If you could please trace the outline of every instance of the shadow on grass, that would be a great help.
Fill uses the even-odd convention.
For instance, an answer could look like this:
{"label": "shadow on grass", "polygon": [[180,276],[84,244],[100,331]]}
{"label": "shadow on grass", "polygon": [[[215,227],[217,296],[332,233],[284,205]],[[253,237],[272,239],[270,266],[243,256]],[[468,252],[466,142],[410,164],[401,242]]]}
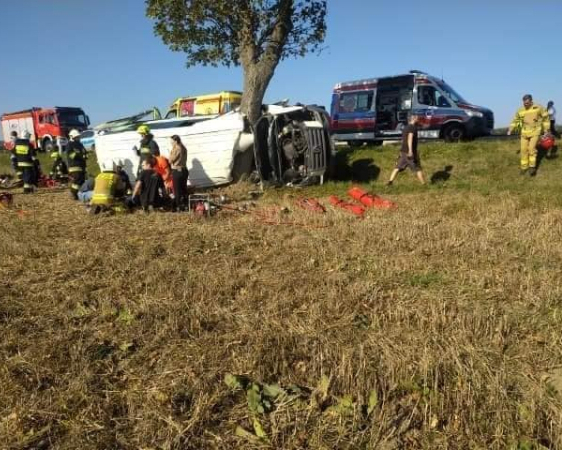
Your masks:
{"label": "shadow on grass", "polygon": [[351,156],[353,153],[353,149],[338,150],[335,160],[335,179],[339,181],[346,181],[369,182],[377,180],[379,177],[381,170],[374,162],[372,158],[365,158],[357,159],[352,161]]}
{"label": "shadow on grass", "polygon": [[431,184],[435,184],[441,182],[445,182],[449,180],[451,176],[451,174],[453,167],[452,165],[446,165],[443,170],[440,170],[434,173],[430,178],[430,180]]}

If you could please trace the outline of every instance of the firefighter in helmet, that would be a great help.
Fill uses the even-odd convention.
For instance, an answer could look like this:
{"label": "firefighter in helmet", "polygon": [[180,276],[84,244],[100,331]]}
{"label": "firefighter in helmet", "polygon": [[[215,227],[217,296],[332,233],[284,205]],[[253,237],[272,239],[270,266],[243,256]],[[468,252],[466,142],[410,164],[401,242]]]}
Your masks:
{"label": "firefighter in helmet", "polygon": [[67,149],[68,170],[70,181],[70,189],[71,195],[74,199],[78,200],[78,192],[85,180],[86,176],[86,160],[87,158],[85,149],[79,138],[80,134],[78,130],[74,129],[69,132],[69,141]]}
{"label": "firefighter in helmet", "polygon": [[125,184],[117,171],[116,165],[111,163],[100,163],[102,172],[96,176],[92,198],[90,204],[91,208],[90,212],[96,214],[105,210],[112,210],[116,205],[116,201],[124,197],[126,188]]}
{"label": "firefighter in helmet", "polygon": [[18,139],[18,135],[17,131],[12,131],[10,134],[10,144],[11,154],[10,158],[11,166],[15,174],[17,180],[22,181],[22,171],[18,167],[17,158],[15,152],[15,146]]}
{"label": "firefighter in helmet", "polygon": [[549,132],[550,126],[550,120],[547,110],[542,106],[533,103],[532,95],[528,94],[523,97],[523,107],[518,110],[508,130],[508,135],[511,135],[514,131],[520,133],[521,143],[521,150],[520,154],[521,160],[521,173],[524,174],[528,171],[530,176],[536,176],[537,150],[537,146],[540,136]]}
{"label": "firefighter in helmet", "polygon": [[24,193],[26,194],[34,192],[37,185],[36,155],[34,149],[31,144],[30,139],[31,135],[28,131],[24,131],[20,138],[16,139],[13,153],[17,162],[17,170],[22,174]]}
{"label": "firefighter in helmet", "polygon": [[136,132],[141,136],[140,149],[141,150],[137,149],[137,154],[140,158],[138,172],[139,174],[142,170],[142,163],[151,156],[156,157],[160,156],[160,152],[159,147],[150,131],[150,128],[146,125],[141,125]]}
{"label": "firefighter in helmet", "polygon": [[66,181],[68,178],[68,168],[61,155],[61,152],[56,147],[51,151],[50,156],[53,162],[53,164],[49,175],[51,179],[58,181]]}

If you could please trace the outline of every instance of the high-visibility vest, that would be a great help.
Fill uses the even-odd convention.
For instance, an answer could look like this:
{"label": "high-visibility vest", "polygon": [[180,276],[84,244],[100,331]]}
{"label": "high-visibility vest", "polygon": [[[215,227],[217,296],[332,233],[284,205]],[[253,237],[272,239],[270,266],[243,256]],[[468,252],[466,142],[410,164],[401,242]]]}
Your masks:
{"label": "high-visibility vest", "polygon": [[115,195],[115,189],[117,185],[119,180],[119,176],[112,172],[102,172],[97,176],[95,181],[94,192],[92,198],[91,205],[112,205]]}
{"label": "high-visibility vest", "polygon": [[68,167],[69,173],[84,172],[86,164],[84,155],[85,151],[83,146],[80,142],[72,141],[68,143]]}
{"label": "high-visibility vest", "polygon": [[25,140],[17,140],[14,149],[14,153],[16,157],[17,163],[17,168],[22,169],[35,166],[34,165],[33,151],[29,141]]}
{"label": "high-visibility vest", "polygon": [[528,109],[523,107],[518,110],[512,122],[511,127],[514,130],[520,130],[521,136],[524,137],[531,137],[538,136],[546,132],[550,129],[550,121],[548,113],[546,109],[539,105],[533,105]]}

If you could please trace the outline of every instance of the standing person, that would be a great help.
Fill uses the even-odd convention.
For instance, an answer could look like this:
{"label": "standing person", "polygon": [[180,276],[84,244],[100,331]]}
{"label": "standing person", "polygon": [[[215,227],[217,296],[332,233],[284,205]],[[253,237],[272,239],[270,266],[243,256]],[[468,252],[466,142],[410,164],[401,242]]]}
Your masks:
{"label": "standing person", "polygon": [[137,174],[139,176],[142,170],[142,165],[145,160],[151,156],[154,157],[160,156],[160,152],[158,144],[155,142],[154,137],[150,132],[150,128],[146,125],[142,125],[137,129],[137,133],[141,136],[140,146],[140,150],[137,148],[137,154],[140,158]]}
{"label": "standing person", "polygon": [[86,150],[79,138],[81,133],[74,129],[69,132],[69,138],[70,138],[67,149],[68,165],[68,170],[70,178],[70,188],[71,196],[78,201],[78,192],[85,180],[86,176]]}
{"label": "standing person", "polygon": [[187,184],[189,172],[186,166],[187,162],[187,149],[183,144],[180,137],[176,135],[171,137],[172,147],[170,154],[170,162],[172,170],[174,196],[174,210],[179,210],[183,209],[186,202],[187,194]]}
{"label": "standing person", "polygon": [[521,166],[521,174],[524,175],[528,170],[531,177],[536,175],[537,146],[540,135],[548,132],[550,128],[550,121],[548,113],[544,107],[534,104],[532,96],[528,94],[523,97],[523,107],[518,110],[508,130],[507,135],[511,135],[515,131],[519,131],[521,138],[521,158],[520,162]]}
{"label": "standing person", "polygon": [[24,131],[19,139],[16,140],[13,152],[16,159],[18,172],[21,172],[23,181],[23,192],[26,194],[33,193],[37,185],[36,155],[34,149],[31,144],[30,139],[31,135],[28,131]]}
{"label": "standing person", "polygon": [[15,150],[16,141],[18,140],[18,134],[15,130],[10,133],[10,147],[9,147],[11,155],[10,158],[11,166],[16,176],[17,181],[22,179],[22,171],[18,169],[18,167],[17,158],[14,150]]}
{"label": "standing person", "polygon": [[402,141],[400,153],[395,169],[393,171],[387,184],[388,186],[392,185],[398,173],[409,167],[416,175],[421,184],[425,184],[425,181],[421,166],[418,150],[418,129],[417,125],[418,117],[414,115],[410,115],[407,126],[403,128],[402,137]]}
{"label": "standing person", "polygon": [[554,102],[553,101],[549,101],[547,105],[547,111],[549,115],[550,123],[550,133],[556,137],[560,137],[556,130],[556,110],[554,106]]}

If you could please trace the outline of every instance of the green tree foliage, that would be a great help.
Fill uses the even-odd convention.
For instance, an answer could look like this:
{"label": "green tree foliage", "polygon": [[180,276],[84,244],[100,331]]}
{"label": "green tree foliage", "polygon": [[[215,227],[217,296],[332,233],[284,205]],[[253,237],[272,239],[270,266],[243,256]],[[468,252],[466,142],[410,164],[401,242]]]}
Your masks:
{"label": "green tree foliage", "polygon": [[319,52],[326,33],[327,0],[146,0],[147,16],[155,21],[154,31],[173,51],[184,52],[187,56],[187,66],[202,65],[242,66],[244,73],[244,95],[241,107],[254,122],[258,117],[265,92],[280,60],[290,57],[301,57],[310,52]]}

